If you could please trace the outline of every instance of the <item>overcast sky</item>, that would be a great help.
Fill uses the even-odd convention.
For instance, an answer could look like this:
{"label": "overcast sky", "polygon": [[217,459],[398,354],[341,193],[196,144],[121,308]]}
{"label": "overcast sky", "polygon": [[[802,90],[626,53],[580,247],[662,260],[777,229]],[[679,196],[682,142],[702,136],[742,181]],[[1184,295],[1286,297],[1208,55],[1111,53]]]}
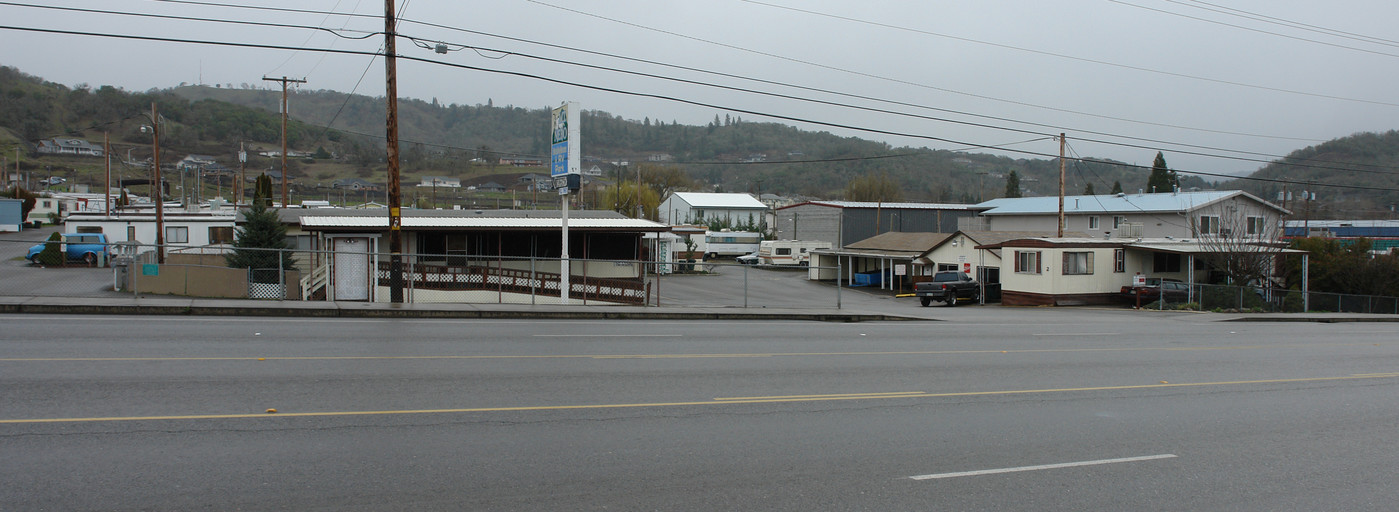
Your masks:
{"label": "overcast sky", "polygon": [[[1000,146],[1049,155],[1058,153],[1058,143],[1043,136],[1065,131],[1073,154],[1149,165],[1159,148],[1173,169],[1240,174],[1293,150],[1352,133],[1394,129],[1399,112],[1399,4],[1391,0],[1282,1],[1242,0],[891,1],[395,0],[402,12],[399,33],[427,44],[444,43],[450,51],[441,55],[400,38],[398,54],[480,69],[399,60],[399,96],[450,103],[550,107],[566,100],[624,117],[701,125],[725,114],[888,142],[892,145],[961,150],[969,145]],[[309,27],[337,28],[341,36],[359,37],[383,30],[384,2],[359,0],[29,1],[36,5],[290,25],[285,27],[87,13],[0,4],[0,26],[294,47],[300,51],[133,40],[0,29],[0,63],[61,84],[113,85],[134,91],[193,83],[276,87],[263,76],[305,78],[305,88],[384,95],[384,60],[367,55],[326,54],[322,49],[376,52],[384,36],[353,40]],[[579,67],[537,57],[861,107],[865,110]],[[317,12],[299,13],[229,6],[287,7]],[[677,98],[708,107],[616,91]]]}

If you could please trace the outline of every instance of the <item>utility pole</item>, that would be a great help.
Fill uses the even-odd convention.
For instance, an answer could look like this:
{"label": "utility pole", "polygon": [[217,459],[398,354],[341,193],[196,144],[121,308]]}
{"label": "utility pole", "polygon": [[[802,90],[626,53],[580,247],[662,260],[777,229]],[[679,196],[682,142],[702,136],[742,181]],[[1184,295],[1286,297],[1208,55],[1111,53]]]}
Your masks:
{"label": "utility pole", "polygon": [[1059,183],[1058,206],[1058,222],[1057,237],[1061,239],[1064,235],[1065,221],[1064,199],[1065,195],[1065,147],[1066,145],[1065,134],[1061,132],[1059,139],[1060,144],[1059,167]]}
{"label": "utility pole", "polygon": [[287,89],[288,83],[306,83],[305,79],[290,79],[284,76],[280,78],[271,78],[263,76],[263,81],[271,81],[280,82],[282,87],[281,122],[281,172],[282,176],[281,183],[281,191],[282,207],[286,209],[289,205],[288,199],[287,156],[288,149],[287,144],[288,102]]}
{"label": "utility pole", "polygon": [[163,183],[161,174],[160,151],[159,146],[160,120],[156,103],[152,102],[151,122],[153,138],[153,168],[155,185],[156,221],[156,240],[157,264],[164,264],[165,256],[163,225]]}
{"label": "utility pole", "polygon": [[240,168],[240,173],[238,181],[235,185],[233,194],[234,198],[233,204],[236,207],[243,194],[242,194],[246,181],[246,169],[247,155],[244,143],[240,141],[240,150],[239,154]]}
{"label": "utility pole", "polygon": [[114,210],[112,206],[110,190],[111,167],[110,162],[110,146],[109,133],[104,131],[104,157],[105,169],[104,192],[104,204],[105,214],[110,216]]}
{"label": "utility pole", "polygon": [[386,106],[386,130],[388,189],[386,193],[389,207],[390,251],[389,285],[392,303],[403,303],[401,216],[399,152],[397,104],[395,34],[394,0],[386,0],[385,26]]}

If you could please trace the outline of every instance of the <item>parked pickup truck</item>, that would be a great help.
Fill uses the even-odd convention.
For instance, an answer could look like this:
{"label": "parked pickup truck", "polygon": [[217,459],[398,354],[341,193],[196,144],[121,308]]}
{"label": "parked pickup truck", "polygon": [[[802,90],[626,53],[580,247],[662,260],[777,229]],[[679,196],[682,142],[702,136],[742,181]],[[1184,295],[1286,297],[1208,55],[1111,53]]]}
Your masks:
{"label": "parked pickup truck", "polygon": [[959,271],[938,271],[931,281],[922,282],[915,284],[915,294],[919,299],[922,306],[927,307],[934,301],[941,301],[955,307],[958,299],[968,299],[975,301],[979,299],[979,284],[967,274]]}
{"label": "parked pickup truck", "polygon": [[[110,247],[104,234],[98,233],[69,233],[61,235],[64,249],[67,259],[71,261],[80,260],[92,265],[97,263],[99,255],[104,254],[110,257]],[[26,257],[31,263],[36,263],[36,259],[39,253],[43,251],[46,244],[51,242],[47,242],[31,246]]]}

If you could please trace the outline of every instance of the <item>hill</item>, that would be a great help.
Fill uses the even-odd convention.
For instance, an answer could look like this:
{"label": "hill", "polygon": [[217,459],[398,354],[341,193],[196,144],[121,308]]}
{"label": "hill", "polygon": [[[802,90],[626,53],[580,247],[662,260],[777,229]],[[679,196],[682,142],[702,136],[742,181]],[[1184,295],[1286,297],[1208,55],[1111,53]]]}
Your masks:
{"label": "hill", "polygon": [[1231,188],[1248,191],[1266,199],[1276,201],[1284,190],[1294,198],[1285,205],[1299,215],[1308,215],[1305,204],[1299,202],[1302,189],[1316,194],[1316,199],[1310,207],[1310,218],[1390,218],[1399,199],[1399,131],[1392,130],[1384,133],[1360,133],[1294,151],[1281,160],[1272,162],[1249,176],[1255,178],[1351,185],[1390,190],[1360,190],[1243,180],[1235,180],[1219,184],[1221,188]]}
{"label": "hill", "polygon": [[[906,200],[970,202],[1002,196],[1006,175],[1013,170],[1020,176],[1025,195],[1057,194],[1057,161],[1007,158],[981,154],[913,148],[894,148],[884,143],[803,130],[775,123],[757,123],[719,114],[705,126],[682,125],[657,119],[629,120],[600,111],[585,111],[581,117],[585,155],[603,161],[661,161],[682,168],[692,177],[717,190],[774,193],[839,199],[847,182],[856,177],[885,173],[900,184]],[[548,108],[497,107],[490,103],[473,106],[404,99],[400,101],[400,139],[417,143],[404,148],[411,165],[415,150],[422,157],[442,156],[448,166],[484,154],[546,158]],[[292,96],[292,115],[308,123],[323,126],[334,120],[336,129],[376,138],[383,130],[383,99],[326,91],[301,91]],[[1069,168],[1067,189],[1078,194],[1091,182],[1097,192],[1107,192],[1116,181],[1129,190],[1144,186],[1149,171],[1116,164],[1082,164]],[[213,99],[276,112],[280,91],[187,86],[174,89],[175,93],[192,100]],[[1186,186],[1206,187],[1204,181],[1191,177]],[[365,153],[354,159],[369,162],[380,154]]]}

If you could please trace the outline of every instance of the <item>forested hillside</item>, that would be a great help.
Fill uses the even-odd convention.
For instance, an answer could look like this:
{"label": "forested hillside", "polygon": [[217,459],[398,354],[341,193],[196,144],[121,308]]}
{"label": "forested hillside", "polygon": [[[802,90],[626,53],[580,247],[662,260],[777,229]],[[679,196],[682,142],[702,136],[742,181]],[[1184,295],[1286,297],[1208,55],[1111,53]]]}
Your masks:
{"label": "forested hillside", "polygon": [[1248,191],[1270,200],[1278,200],[1278,195],[1285,189],[1293,198],[1286,207],[1300,214],[1307,205],[1299,201],[1303,190],[1314,192],[1317,200],[1310,206],[1312,218],[1389,218],[1399,201],[1399,162],[1399,131],[1392,130],[1384,133],[1359,133],[1295,151],[1282,160],[1271,163],[1254,173],[1250,177],[1306,182],[1363,186],[1371,190],[1361,190],[1244,180],[1236,180],[1221,184],[1221,188],[1235,188]]}

